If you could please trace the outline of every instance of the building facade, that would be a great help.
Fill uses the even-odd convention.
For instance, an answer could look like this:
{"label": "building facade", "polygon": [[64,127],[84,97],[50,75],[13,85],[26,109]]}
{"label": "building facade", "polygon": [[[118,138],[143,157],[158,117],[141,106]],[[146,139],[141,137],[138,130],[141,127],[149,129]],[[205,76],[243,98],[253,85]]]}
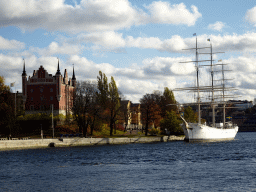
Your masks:
{"label": "building facade", "polygon": [[123,127],[125,127],[127,131],[128,130],[142,130],[141,116],[140,105],[139,103],[133,104],[131,101],[127,100],[122,100],[121,103],[121,115],[122,113],[120,120],[119,118],[119,123],[123,124]]}
{"label": "building facade", "polygon": [[73,73],[72,78],[68,78],[68,74],[66,68],[64,72],[64,78],[62,75],[59,68],[59,60],[58,62],[57,70],[55,76],[54,76],[46,71],[43,66],[40,66],[38,70],[34,70],[31,78],[29,75],[28,79],[25,69],[25,61],[24,63],[22,77],[22,92],[25,114],[41,113],[46,112],[53,112],[55,116],[61,114],[65,115],[72,114],[72,111],[76,82],[75,74],[73,66]]}

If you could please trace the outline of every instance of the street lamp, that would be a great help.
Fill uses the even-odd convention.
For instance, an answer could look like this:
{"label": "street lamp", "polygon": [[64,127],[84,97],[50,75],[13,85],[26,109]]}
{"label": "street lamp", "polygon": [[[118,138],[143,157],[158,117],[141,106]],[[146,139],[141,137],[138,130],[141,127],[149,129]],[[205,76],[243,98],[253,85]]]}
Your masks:
{"label": "street lamp", "polygon": [[43,135],[42,124],[40,124],[41,126],[41,138],[43,141]]}
{"label": "street lamp", "polygon": [[53,139],[54,137],[54,129],[53,116],[53,107],[54,105],[52,103],[52,123],[53,135]]}

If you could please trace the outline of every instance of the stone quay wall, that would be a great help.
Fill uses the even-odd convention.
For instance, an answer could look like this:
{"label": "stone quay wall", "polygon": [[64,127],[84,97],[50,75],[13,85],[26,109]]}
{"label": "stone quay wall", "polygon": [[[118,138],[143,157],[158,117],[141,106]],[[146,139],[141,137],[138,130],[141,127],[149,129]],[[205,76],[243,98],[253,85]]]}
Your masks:
{"label": "stone quay wall", "polygon": [[71,138],[49,139],[35,139],[17,140],[19,139],[13,140],[0,140],[0,150],[6,150],[23,149],[36,148],[57,147],[61,147],[82,146],[98,145],[117,144],[142,143],[158,142],[162,142],[175,141],[184,140],[184,137],[170,136],[166,136],[160,137],[157,136],[153,137],[138,137],[130,138],[126,137],[118,138],[83,138],[77,137]]}

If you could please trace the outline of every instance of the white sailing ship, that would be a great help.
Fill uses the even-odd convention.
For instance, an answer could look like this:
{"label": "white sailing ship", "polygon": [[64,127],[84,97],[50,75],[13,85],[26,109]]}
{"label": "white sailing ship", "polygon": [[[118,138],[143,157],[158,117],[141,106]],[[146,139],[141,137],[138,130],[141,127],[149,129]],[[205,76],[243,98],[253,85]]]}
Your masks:
{"label": "white sailing ship", "polygon": [[[184,88],[179,89],[175,89],[176,91],[187,90],[197,92],[197,101],[196,103],[198,107],[198,123],[192,123],[188,122],[181,116],[183,123],[182,127],[185,135],[185,140],[190,141],[213,141],[232,140],[234,139],[239,129],[237,125],[231,122],[226,122],[225,111],[226,106],[227,102],[225,100],[226,96],[224,91],[233,89],[225,87],[224,69],[223,68],[224,64],[213,64],[212,54],[212,43],[210,46],[205,48],[210,48],[211,52],[210,51],[211,59],[209,60],[198,61],[198,57],[199,53],[198,52],[199,49],[203,49],[197,47],[197,36],[196,39],[196,48],[191,48],[196,50],[196,60],[191,62],[195,62],[197,71],[197,83],[196,87]],[[198,62],[205,62],[210,61],[210,65],[202,65],[211,67],[211,76],[212,86],[199,86],[199,67],[201,67]],[[201,123],[201,109],[200,109],[202,105],[210,105],[212,108],[212,122],[207,124],[205,123]],[[214,74],[213,67],[217,65],[222,65],[222,85],[218,86],[214,85],[213,74]],[[215,123],[215,110],[216,106],[221,105],[223,109],[223,123]],[[200,96],[201,92],[211,92],[211,102],[202,102]],[[221,101],[217,101],[217,96],[213,94],[217,92],[222,92]],[[186,63],[188,62],[183,62]]]}

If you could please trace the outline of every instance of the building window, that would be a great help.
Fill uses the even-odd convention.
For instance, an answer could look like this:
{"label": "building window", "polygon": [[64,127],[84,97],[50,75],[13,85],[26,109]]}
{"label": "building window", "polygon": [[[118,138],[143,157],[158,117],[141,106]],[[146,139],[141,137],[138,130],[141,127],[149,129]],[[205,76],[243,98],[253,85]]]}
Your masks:
{"label": "building window", "polygon": [[53,96],[50,96],[50,100],[52,101],[53,100]]}
{"label": "building window", "polygon": [[53,88],[50,88],[50,92],[53,92]]}
{"label": "building window", "polygon": [[33,97],[31,97],[31,101],[33,101]]}
{"label": "building window", "polygon": [[30,107],[30,110],[34,110],[34,106],[32,104]]}
{"label": "building window", "polygon": [[43,97],[41,97],[41,101],[43,101]]}
{"label": "building window", "polygon": [[34,90],[32,89],[30,89],[30,91],[32,94]]}
{"label": "building window", "polygon": [[40,110],[44,110],[44,106],[42,104],[40,107]]}
{"label": "building window", "polygon": [[43,88],[41,88],[40,90],[41,94],[43,92]]}

